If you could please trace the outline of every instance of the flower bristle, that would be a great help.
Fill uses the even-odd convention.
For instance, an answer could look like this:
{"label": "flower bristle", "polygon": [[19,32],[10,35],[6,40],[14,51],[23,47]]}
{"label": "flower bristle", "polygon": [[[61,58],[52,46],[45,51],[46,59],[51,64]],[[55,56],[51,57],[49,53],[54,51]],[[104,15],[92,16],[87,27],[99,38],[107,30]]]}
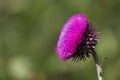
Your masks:
{"label": "flower bristle", "polygon": [[80,60],[81,62],[81,60],[85,61],[90,55],[91,54],[92,54],[95,47],[97,43],[98,39],[97,35],[98,33],[97,31],[96,33],[95,26],[94,24],[89,24],[87,25],[88,27],[87,26],[86,30],[83,35],[83,39],[81,43],[80,43],[76,49],[76,50],[73,56],[72,55],[73,59],[71,59],[75,62],[78,62]]}

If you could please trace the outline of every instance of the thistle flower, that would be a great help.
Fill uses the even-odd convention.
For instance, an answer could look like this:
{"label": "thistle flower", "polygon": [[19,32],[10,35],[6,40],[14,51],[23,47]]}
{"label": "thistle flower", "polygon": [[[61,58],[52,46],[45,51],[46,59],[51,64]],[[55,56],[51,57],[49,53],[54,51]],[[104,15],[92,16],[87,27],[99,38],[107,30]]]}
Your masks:
{"label": "thistle flower", "polygon": [[95,29],[94,25],[92,25],[90,24],[88,19],[86,15],[84,14],[77,14],[75,15],[74,15],[68,19],[68,20],[64,25],[63,27],[60,35],[59,38],[56,48],[56,52],[58,56],[61,60],[66,60],[72,58],[73,58],[74,61],[83,60],[87,58],[85,57],[89,57],[90,54],[92,54],[96,44],[97,44],[98,39],[97,36],[98,32],[95,31]]}
{"label": "thistle flower", "polygon": [[96,45],[98,40],[97,36],[98,32],[95,31],[95,29],[94,25],[90,24],[88,19],[86,15],[84,14],[78,14],[74,15],[65,23],[63,27],[60,35],[59,38],[56,48],[56,52],[60,59],[62,60],[66,60],[72,58],[73,58],[74,61],[83,60],[85,60],[87,56],[88,58],[91,53],[93,57],[96,64],[96,67],[98,76],[98,80],[103,80],[103,71],[100,65],[100,62],[96,52],[94,48],[95,48]]}

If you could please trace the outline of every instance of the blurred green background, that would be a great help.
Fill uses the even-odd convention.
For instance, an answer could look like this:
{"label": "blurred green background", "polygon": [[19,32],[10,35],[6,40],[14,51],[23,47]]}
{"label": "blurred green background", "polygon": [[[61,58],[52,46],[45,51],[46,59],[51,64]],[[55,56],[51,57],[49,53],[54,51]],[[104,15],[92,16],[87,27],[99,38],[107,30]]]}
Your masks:
{"label": "blurred green background", "polygon": [[104,76],[105,80],[120,80],[120,69],[119,71],[120,65],[120,48],[119,50],[120,44],[119,45],[120,35],[120,0],[0,0],[0,80],[97,80],[97,76],[96,71],[95,64],[93,59],[92,56],[84,62],[75,63],[70,60],[64,62],[59,59],[58,58],[55,52],[55,47],[62,27],[65,22],[72,15],[78,13],[84,13],[88,15],[91,22],[92,22],[96,23],[97,27],[97,31],[101,32],[100,33],[99,36],[100,40],[97,45],[96,50],[101,60],[105,57],[109,57],[109,59],[105,59],[102,66],[104,70]]}

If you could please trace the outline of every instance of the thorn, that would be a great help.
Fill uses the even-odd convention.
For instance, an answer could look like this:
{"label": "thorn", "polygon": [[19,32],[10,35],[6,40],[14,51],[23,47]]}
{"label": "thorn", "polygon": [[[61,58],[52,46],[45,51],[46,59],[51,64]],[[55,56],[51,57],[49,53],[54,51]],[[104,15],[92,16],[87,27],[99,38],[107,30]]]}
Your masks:
{"label": "thorn", "polygon": [[100,34],[100,32],[96,32],[96,35]]}
{"label": "thorn", "polygon": [[95,46],[92,46],[92,48],[95,48]]}
{"label": "thorn", "polygon": [[97,38],[93,39],[96,41],[99,41],[99,39]]}
{"label": "thorn", "polygon": [[89,46],[87,46],[87,48],[92,48]]}
{"label": "thorn", "polygon": [[93,37],[97,36],[93,34],[92,37]]}
{"label": "thorn", "polygon": [[87,45],[90,44],[89,40],[88,42],[87,40]]}
{"label": "thorn", "polygon": [[96,44],[96,42],[91,42],[92,44]]}
{"label": "thorn", "polygon": [[91,35],[92,34],[87,35],[90,37]]}
{"label": "thorn", "polygon": [[93,51],[89,50],[90,53]]}
{"label": "thorn", "polygon": [[94,38],[89,38],[90,41],[94,40],[92,39]]}

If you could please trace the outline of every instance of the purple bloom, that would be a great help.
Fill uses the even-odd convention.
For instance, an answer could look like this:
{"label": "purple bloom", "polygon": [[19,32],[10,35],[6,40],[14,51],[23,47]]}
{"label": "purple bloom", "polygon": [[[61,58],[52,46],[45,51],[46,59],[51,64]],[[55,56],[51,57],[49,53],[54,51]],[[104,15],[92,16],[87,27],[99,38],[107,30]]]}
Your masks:
{"label": "purple bloom", "polygon": [[89,23],[87,16],[84,14],[77,14],[75,15],[74,15],[65,23],[63,27],[60,35],[59,38],[56,49],[56,52],[57,54],[61,60],[66,60],[72,57],[73,57],[73,60],[81,59],[79,60],[85,59],[85,57],[89,57],[89,53],[92,53],[92,48],[93,50],[96,44],[98,39],[97,40],[97,36],[96,38],[97,32],[96,33],[94,27],[92,27]]}

